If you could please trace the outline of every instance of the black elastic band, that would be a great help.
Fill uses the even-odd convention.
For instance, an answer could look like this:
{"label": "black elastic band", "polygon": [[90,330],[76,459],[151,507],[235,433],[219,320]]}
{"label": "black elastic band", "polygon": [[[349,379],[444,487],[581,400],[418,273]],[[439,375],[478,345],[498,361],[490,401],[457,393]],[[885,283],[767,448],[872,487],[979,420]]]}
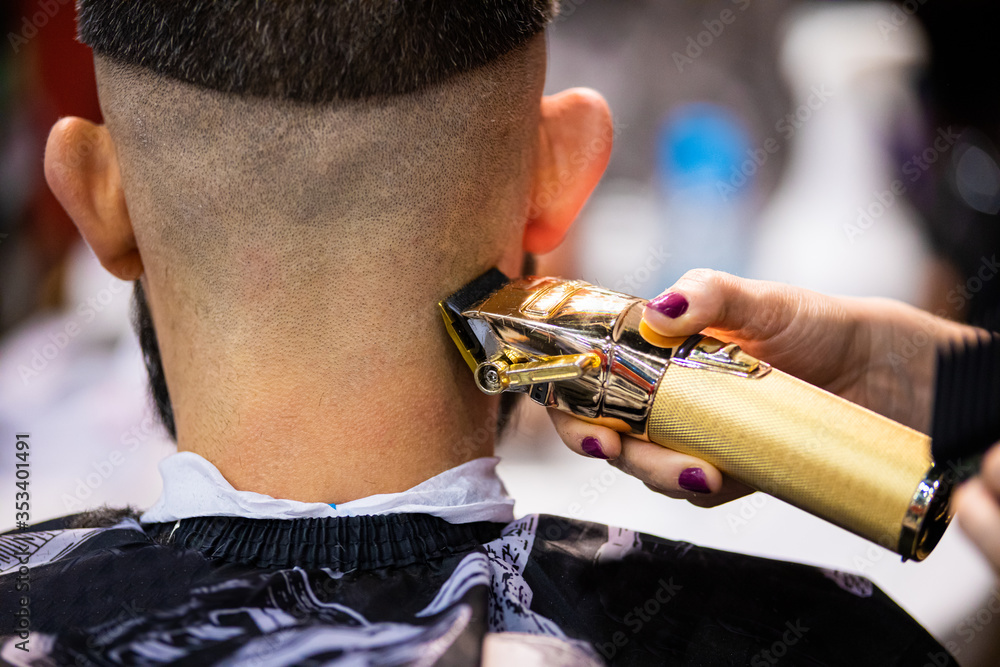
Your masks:
{"label": "black elastic band", "polygon": [[282,520],[235,517],[196,517],[168,523],[148,524],[143,527],[154,540],[178,547],[198,550],[210,558],[263,568],[286,568],[298,566],[305,568],[329,567],[341,571],[364,570],[407,565],[466,551],[498,537],[505,524],[488,522],[453,524],[434,516],[423,514],[391,514],[387,515]]}

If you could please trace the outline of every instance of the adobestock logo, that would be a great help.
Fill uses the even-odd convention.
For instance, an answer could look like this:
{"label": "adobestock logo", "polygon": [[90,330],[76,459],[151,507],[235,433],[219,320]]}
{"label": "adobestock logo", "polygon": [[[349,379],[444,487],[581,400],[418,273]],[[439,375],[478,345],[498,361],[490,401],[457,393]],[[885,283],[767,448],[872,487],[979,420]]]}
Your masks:
{"label": "adobestock logo", "polygon": [[751,667],[768,667],[777,664],[789,653],[789,649],[800,641],[809,630],[799,619],[794,622],[788,621],[785,625],[786,629],[779,638],[767,649],[762,651],[753,657],[750,662]]}
{"label": "adobestock logo", "polygon": [[887,41],[892,35],[900,30],[918,10],[921,5],[925,4],[929,0],[904,0],[901,3],[892,5],[892,9],[888,19],[880,19],[877,23],[878,28],[883,39],[883,41]]}
{"label": "adobestock logo", "polygon": [[121,434],[120,443],[127,448],[111,450],[105,458],[91,462],[91,469],[75,480],[76,484],[72,491],[63,493],[61,499],[66,511],[75,512],[86,510],[88,500],[117,470],[127,462],[128,457],[142,445],[150,441],[161,433],[158,420],[148,413],[140,422]]}
{"label": "adobestock logo", "polygon": [[984,256],[980,258],[980,264],[976,272],[965,281],[948,292],[946,299],[954,308],[956,312],[962,312],[973,296],[982,290],[985,284],[993,280],[1000,271],[1000,267],[995,254],[988,258]]}
{"label": "adobestock logo", "polygon": [[[872,200],[867,204],[858,208],[855,222],[845,224],[843,230],[849,241],[854,245],[857,237],[861,236],[889,211],[907,191],[907,182],[902,179],[894,179],[888,189],[874,191]],[[951,127],[939,128],[936,137],[930,145],[918,154],[914,154],[902,165],[901,170],[911,185],[915,183],[944,155],[952,148],[959,139],[959,135]]]}
{"label": "adobestock logo", "polygon": [[661,269],[672,255],[661,245],[656,247],[650,247],[646,260],[634,270],[615,282],[612,289],[630,294],[635,294]]}
{"label": "adobestock logo", "polygon": [[31,14],[22,17],[22,24],[18,33],[10,32],[7,36],[15,55],[26,44],[38,34],[40,29],[44,28],[62,7],[73,4],[71,0],[40,0],[37,5],[38,10]]}
{"label": "adobestock logo", "polygon": [[[622,621],[630,629],[633,636],[639,633],[645,625],[655,618],[661,611],[664,605],[670,602],[683,589],[682,585],[674,583],[672,576],[668,581],[661,578],[658,582],[659,586],[655,593],[642,604],[636,606],[623,617]],[[609,642],[599,642],[594,644],[595,648],[609,661],[630,642],[631,637],[623,631],[619,630],[612,634]]]}
{"label": "adobestock logo", "polygon": [[738,167],[733,165],[728,181],[716,181],[716,189],[723,201],[728,201],[769,161],[772,156],[780,152],[785,144],[791,141],[803,126],[811,120],[835,94],[826,84],[812,85],[804,102],[778,120],[774,126],[776,134],[768,137],[756,148],[747,149],[746,158]]}
{"label": "adobestock logo", "polygon": [[52,361],[90,324],[111,304],[118,294],[127,291],[129,284],[112,277],[107,286],[78,304],[74,316],[67,321],[60,330],[49,334],[47,342],[33,348],[31,358],[28,364],[18,364],[18,373],[25,386],[44,372]]}

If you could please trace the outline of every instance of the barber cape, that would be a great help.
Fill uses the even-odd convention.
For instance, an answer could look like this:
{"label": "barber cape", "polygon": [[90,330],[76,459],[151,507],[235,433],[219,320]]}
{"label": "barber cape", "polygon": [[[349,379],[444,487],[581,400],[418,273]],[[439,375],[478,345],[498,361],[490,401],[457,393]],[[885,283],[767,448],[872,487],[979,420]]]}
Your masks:
{"label": "barber cape", "polygon": [[936,641],[869,581],[856,575],[708,549],[612,527],[554,516],[532,515],[513,521],[512,503],[495,474],[496,459],[478,459],[445,472],[405,492],[375,496],[336,506],[296,502],[235,490],[208,461],[192,453],[178,453],[161,463],[165,491],[159,502],[140,518],[123,511],[74,515],[0,535],[0,656],[5,664],[24,665],[568,665],[872,665],[877,667],[957,664]]}

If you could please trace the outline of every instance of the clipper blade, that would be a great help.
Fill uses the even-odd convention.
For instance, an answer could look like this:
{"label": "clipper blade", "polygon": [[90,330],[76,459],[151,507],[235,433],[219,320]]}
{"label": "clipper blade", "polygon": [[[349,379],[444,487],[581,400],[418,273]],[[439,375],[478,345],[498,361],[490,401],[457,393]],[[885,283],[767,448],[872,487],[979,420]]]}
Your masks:
{"label": "clipper blade", "polygon": [[450,336],[458,347],[470,369],[475,371],[479,364],[488,360],[482,342],[470,326],[463,313],[480,303],[505,286],[510,283],[510,279],[496,268],[492,268],[445,299],[438,304]]}

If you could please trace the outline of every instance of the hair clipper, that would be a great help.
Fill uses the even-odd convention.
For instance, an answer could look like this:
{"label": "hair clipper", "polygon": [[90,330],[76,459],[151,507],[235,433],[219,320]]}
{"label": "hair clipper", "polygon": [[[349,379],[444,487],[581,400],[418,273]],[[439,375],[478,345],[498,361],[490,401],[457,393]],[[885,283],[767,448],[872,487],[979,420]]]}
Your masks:
{"label": "hair clipper", "polygon": [[439,304],[448,330],[482,391],[492,395],[507,391],[526,393],[535,402],[708,461],[730,476],[892,550],[906,559],[924,560],[940,539],[950,521],[949,500],[951,487],[931,458],[930,437],[774,369],[735,346],[700,334],[677,339],[661,337],[641,323],[645,300],[578,281],[536,276],[511,280],[493,268]]}

